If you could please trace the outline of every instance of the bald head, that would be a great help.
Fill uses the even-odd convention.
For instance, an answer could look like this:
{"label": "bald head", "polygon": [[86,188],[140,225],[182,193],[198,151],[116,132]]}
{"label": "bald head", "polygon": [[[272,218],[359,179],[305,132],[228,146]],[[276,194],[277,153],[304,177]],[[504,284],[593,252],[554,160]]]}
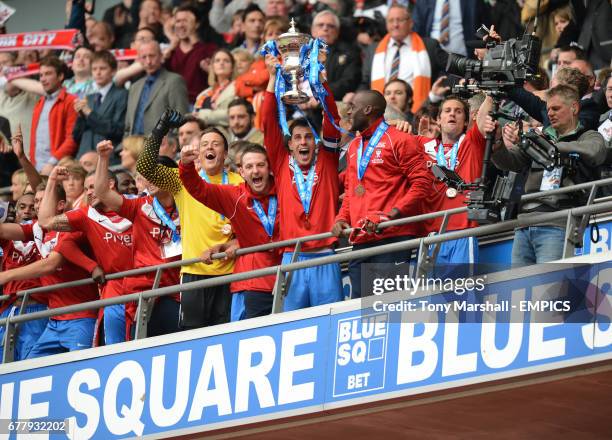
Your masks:
{"label": "bald head", "polygon": [[348,106],[347,111],[352,131],[363,131],[376,121],[376,120],[384,115],[386,108],[386,101],[384,97],[380,92],[373,90],[364,90],[355,94],[353,100]]}

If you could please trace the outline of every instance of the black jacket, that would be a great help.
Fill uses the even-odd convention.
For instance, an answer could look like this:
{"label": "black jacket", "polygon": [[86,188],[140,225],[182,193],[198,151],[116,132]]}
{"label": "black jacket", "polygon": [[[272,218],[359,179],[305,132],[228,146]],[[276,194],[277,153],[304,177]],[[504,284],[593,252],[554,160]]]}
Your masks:
{"label": "black jacket", "polygon": [[361,78],[362,63],[359,49],[357,45],[351,45],[341,41],[337,41],[334,45],[330,45],[326,63],[327,76],[327,80],[331,90],[336,100],[340,102],[346,93],[355,91],[359,85]]}

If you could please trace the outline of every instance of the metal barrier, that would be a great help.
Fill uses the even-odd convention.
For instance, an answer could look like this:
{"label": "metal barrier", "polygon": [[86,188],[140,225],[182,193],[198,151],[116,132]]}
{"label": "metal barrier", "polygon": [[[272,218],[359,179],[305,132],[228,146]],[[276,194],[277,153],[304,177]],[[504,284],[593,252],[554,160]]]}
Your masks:
{"label": "metal barrier", "polygon": [[[443,242],[472,236],[476,237],[513,230],[519,225],[517,219],[463,230],[445,232],[449,216],[467,211],[467,207],[463,207],[384,222],[379,225],[380,229],[395,226],[443,217],[442,225],[438,235],[411,239],[401,242],[383,245],[361,250],[351,251],[300,262],[295,261],[303,242],[330,238],[332,233],[323,233],[241,249],[237,250],[238,255],[291,246],[295,246],[293,258],[290,263],[241,273],[220,276],[200,281],[158,288],[162,270],[200,262],[197,258],[131,270],[108,275],[106,279],[115,279],[157,271],[152,289],[141,292],[38,312],[22,314],[28,295],[32,293],[43,293],[63,287],[74,287],[94,283],[92,278],[26,290],[17,294],[23,298],[20,313],[0,320],[0,326],[6,326],[4,341],[4,362],[13,361],[16,325],[31,320],[51,317],[64,314],[138,301],[138,307],[136,317],[136,339],[146,338],[146,328],[153,298],[196,289],[217,286],[237,281],[271,275],[277,276],[273,293],[274,301],[272,313],[280,312],[288,281],[284,274],[302,269],[326,264],[346,262],[356,258],[365,258],[389,252],[412,249],[418,249],[416,275],[424,274],[432,267],[439,245]],[[590,190],[587,202],[584,206],[554,212],[533,214],[528,221],[521,221],[521,227],[566,218],[565,244],[563,254],[564,258],[572,255],[576,246],[581,241],[582,233],[590,215],[612,211],[612,201],[593,204],[597,188],[612,183],[612,178],[546,191],[546,195],[553,195],[588,189]],[[536,199],[545,192],[523,195],[522,202]],[[434,252],[431,256],[428,251],[430,245],[434,245]],[[225,253],[214,254],[213,258],[223,258]],[[8,298],[6,294],[0,300]]]}

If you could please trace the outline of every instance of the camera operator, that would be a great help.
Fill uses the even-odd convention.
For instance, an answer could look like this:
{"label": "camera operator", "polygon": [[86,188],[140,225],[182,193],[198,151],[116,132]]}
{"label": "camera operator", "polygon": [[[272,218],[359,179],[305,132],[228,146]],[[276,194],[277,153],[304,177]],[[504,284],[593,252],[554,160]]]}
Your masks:
{"label": "camera operator", "polygon": [[[576,89],[567,85],[558,85],[547,91],[547,116],[551,124],[543,130],[544,136],[554,143],[560,154],[561,164],[549,172],[531,160],[529,156],[518,147],[519,135],[517,127],[513,124],[506,125],[503,130],[503,145],[497,142],[492,158],[495,165],[500,169],[519,172],[530,166],[524,192],[531,193],[550,190],[596,179],[597,172],[596,168],[604,162],[606,154],[604,139],[597,131],[585,129],[579,121],[580,98]],[[562,258],[566,219],[558,220],[536,225],[519,227],[515,232],[512,253],[512,263],[518,265],[526,265],[557,260]],[[525,223],[531,213],[551,212],[579,206],[582,198],[572,193],[552,196],[543,196],[539,199],[522,204],[518,218],[520,225]],[[570,153],[578,155],[574,165],[568,160]]]}

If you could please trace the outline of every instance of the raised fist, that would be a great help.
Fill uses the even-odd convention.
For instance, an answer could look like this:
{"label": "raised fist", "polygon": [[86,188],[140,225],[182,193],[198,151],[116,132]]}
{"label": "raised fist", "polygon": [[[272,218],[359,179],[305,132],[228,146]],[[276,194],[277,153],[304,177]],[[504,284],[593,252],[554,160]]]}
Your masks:
{"label": "raised fist", "polygon": [[100,156],[101,157],[105,158],[109,158],[112,153],[114,149],[112,142],[108,140],[100,141],[97,145],[97,151]]}
{"label": "raised fist", "polygon": [[176,110],[167,108],[165,111],[160,120],[165,122],[170,128],[178,128],[184,123],[184,119],[182,114]]}

